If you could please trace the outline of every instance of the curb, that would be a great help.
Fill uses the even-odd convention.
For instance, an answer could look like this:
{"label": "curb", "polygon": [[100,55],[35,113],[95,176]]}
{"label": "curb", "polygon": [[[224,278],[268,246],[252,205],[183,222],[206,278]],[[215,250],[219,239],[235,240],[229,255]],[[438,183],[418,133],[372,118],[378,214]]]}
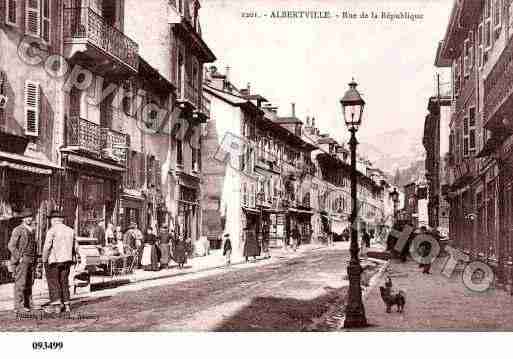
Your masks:
{"label": "curb", "polygon": [[[303,329],[303,331],[318,331],[319,326],[326,323],[331,325],[333,327],[332,331],[339,331],[343,329],[343,327],[345,316],[345,305],[336,307],[335,306],[327,310],[327,312],[317,319],[312,323]],[[369,281],[369,286],[362,288],[362,302],[365,302],[369,294],[377,285],[379,281],[390,264],[390,260],[385,261],[379,260],[378,265],[382,263],[381,267],[378,272],[373,275]],[[344,302],[347,300],[344,298]]]}
{"label": "curb", "polygon": [[[245,262],[244,260],[234,262],[228,267],[224,264],[216,264],[212,266],[208,266],[201,268],[194,269],[194,267],[187,271],[177,272],[159,276],[142,278],[139,279],[121,278],[103,282],[95,283],[91,285],[101,287],[91,291],[83,296],[77,295],[73,300],[77,302],[83,302],[95,297],[92,293],[99,294],[104,290],[109,289],[109,284],[112,285],[119,284],[117,288],[127,287],[133,284],[141,283],[173,278],[202,273],[219,269],[239,269],[235,267],[245,264],[263,264],[260,262],[268,261],[270,265],[273,261],[273,257],[276,262],[297,258],[306,253],[322,249],[337,249],[335,248],[327,248],[317,245],[310,248],[295,252],[285,252],[277,251],[269,258],[259,258],[254,261]],[[13,298],[9,298],[7,299],[0,299],[0,311],[11,310]],[[37,294],[32,298],[37,301],[45,300],[47,296],[43,294]],[[11,309],[4,309],[8,307]]]}

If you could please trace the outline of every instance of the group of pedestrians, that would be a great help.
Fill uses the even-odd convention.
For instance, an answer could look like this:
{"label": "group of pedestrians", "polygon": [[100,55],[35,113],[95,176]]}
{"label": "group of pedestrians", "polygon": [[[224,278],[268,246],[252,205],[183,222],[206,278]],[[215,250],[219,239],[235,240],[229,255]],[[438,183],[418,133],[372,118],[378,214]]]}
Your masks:
{"label": "group of pedestrians", "polygon": [[[258,256],[263,255],[265,259],[271,258],[270,251],[270,242],[268,227],[264,225],[262,231],[258,233],[248,227],[243,228],[242,243],[243,247],[242,250],[242,254],[245,259],[245,262],[249,262],[249,258],[252,257],[255,261]],[[223,235],[222,253],[225,259],[226,266],[230,266],[233,250],[233,246],[229,232]]]}
{"label": "group of pedestrians", "polygon": [[[150,227],[144,235],[135,222],[130,223],[128,230],[123,233],[120,227],[115,228],[109,223],[105,229],[102,221],[89,228],[89,235],[97,240],[98,244],[103,250],[116,248],[119,254],[133,255],[134,267],[154,271],[168,268],[172,259],[177,263],[179,268],[183,268],[188,256],[192,255],[192,244],[179,234],[169,230],[168,226],[164,224],[156,234]],[[50,303],[42,309],[48,313],[71,312],[70,299],[70,285],[69,280],[71,268],[80,261],[79,248],[74,230],[64,224],[65,216],[59,211],[53,210],[48,217],[50,226],[46,233],[44,244],[42,250],[42,264],[48,284]],[[35,216],[31,210],[25,210],[20,214],[21,223],[12,231],[8,246],[11,256],[9,262],[9,268],[14,279],[14,308],[17,313],[30,312],[33,308],[31,301],[35,275],[38,268],[38,246],[33,221]]]}
{"label": "group of pedestrians", "polygon": [[126,232],[122,236],[118,236],[117,244],[118,250],[121,254],[129,254],[133,255],[136,262],[136,268],[141,268],[148,271],[156,271],[168,268],[172,259],[177,263],[179,268],[183,268],[184,264],[186,263],[187,259],[192,253],[190,241],[186,240],[184,236],[172,230],[170,231],[167,224],[163,224],[158,232],[149,227],[144,235],[135,222],[131,222]]}
{"label": "group of pedestrians", "polygon": [[[74,230],[64,224],[64,215],[58,211],[52,211],[49,216],[50,226],[47,232],[42,254],[42,260],[46,275],[51,303],[43,309],[48,313],[52,313],[71,310],[70,303],[69,278],[71,266],[78,261],[78,247]],[[31,311],[31,300],[35,269],[37,264],[38,250],[33,223],[33,212],[25,209],[21,215],[22,223],[13,230],[8,246],[11,256],[9,265],[15,281],[14,290],[14,301],[15,311],[18,313]]]}

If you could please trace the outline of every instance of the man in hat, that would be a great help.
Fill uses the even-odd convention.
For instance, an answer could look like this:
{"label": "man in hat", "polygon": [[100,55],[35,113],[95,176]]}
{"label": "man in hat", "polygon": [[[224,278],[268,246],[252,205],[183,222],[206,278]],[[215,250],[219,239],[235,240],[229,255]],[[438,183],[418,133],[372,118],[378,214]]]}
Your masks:
{"label": "man in hat", "polygon": [[74,230],[63,223],[64,217],[62,213],[54,210],[50,215],[51,228],[47,231],[46,238],[43,249],[43,262],[45,266],[47,279],[50,295],[50,305],[44,309],[50,313],[61,312],[63,305],[66,312],[70,312],[70,300],[69,281],[70,269],[72,265],[76,260],[78,253],[78,247],[75,236]]}
{"label": "man in hat", "polygon": [[223,256],[225,256],[226,264],[226,266],[230,266],[231,262],[232,246],[229,233],[225,233],[227,234],[224,234]]}
{"label": "man in hat", "polygon": [[37,245],[35,237],[35,232],[32,226],[33,218],[33,214],[31,210],[26,210],[21,213],[22,223],[13,230],[10,240],[8,244],[8,248],[11,254],[10,264],[13,271],[13,276],[15,281],[14,292],[14,305],[16,313],[25,312],[30,312],[30,303],[32,292],[32,288],[34,281],[34,273],[37,257]]}
{"label": "man in hat", "polygon": [[136,222],[131,222],[128,229],[125,234],[123,240],[126,251],[127,247],[129,252],[135,253],[136,257],[135,259],[137,268],[141,267],[142,252],[143,242],[143,233],[139,230]]}
{"label": "man in hat", "polygon": [[170,235],[167,224],[163,224],[161,227],[159,235],[160,262],[160,267],[161,269],[165,269],[167,268],[171,258],[170,255]]}

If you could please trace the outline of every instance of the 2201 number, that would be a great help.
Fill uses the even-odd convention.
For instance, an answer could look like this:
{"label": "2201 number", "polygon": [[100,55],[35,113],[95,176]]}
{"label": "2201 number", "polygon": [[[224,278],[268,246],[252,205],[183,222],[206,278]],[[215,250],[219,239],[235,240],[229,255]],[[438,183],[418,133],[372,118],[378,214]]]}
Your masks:
{"label": "2201 number", "polygon": [[62,350],[63,348],[63,342],[33,342],[32,344],[33,350]]}

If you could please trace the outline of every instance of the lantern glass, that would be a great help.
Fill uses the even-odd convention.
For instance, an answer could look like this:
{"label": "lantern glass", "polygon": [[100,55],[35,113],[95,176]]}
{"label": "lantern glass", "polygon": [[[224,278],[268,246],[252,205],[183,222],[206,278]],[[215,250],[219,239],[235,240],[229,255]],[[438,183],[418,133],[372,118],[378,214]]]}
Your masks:
{"label": "lantern glass", "polygon": [[357,84],[354,80],[349,84],[349,88],[346,92],[344,96],[340,101],[342,106],[344,118],[347,127],[351,130],[357,131],[362,121],[365,102],[361,97],[360,94],[356,88]]}

